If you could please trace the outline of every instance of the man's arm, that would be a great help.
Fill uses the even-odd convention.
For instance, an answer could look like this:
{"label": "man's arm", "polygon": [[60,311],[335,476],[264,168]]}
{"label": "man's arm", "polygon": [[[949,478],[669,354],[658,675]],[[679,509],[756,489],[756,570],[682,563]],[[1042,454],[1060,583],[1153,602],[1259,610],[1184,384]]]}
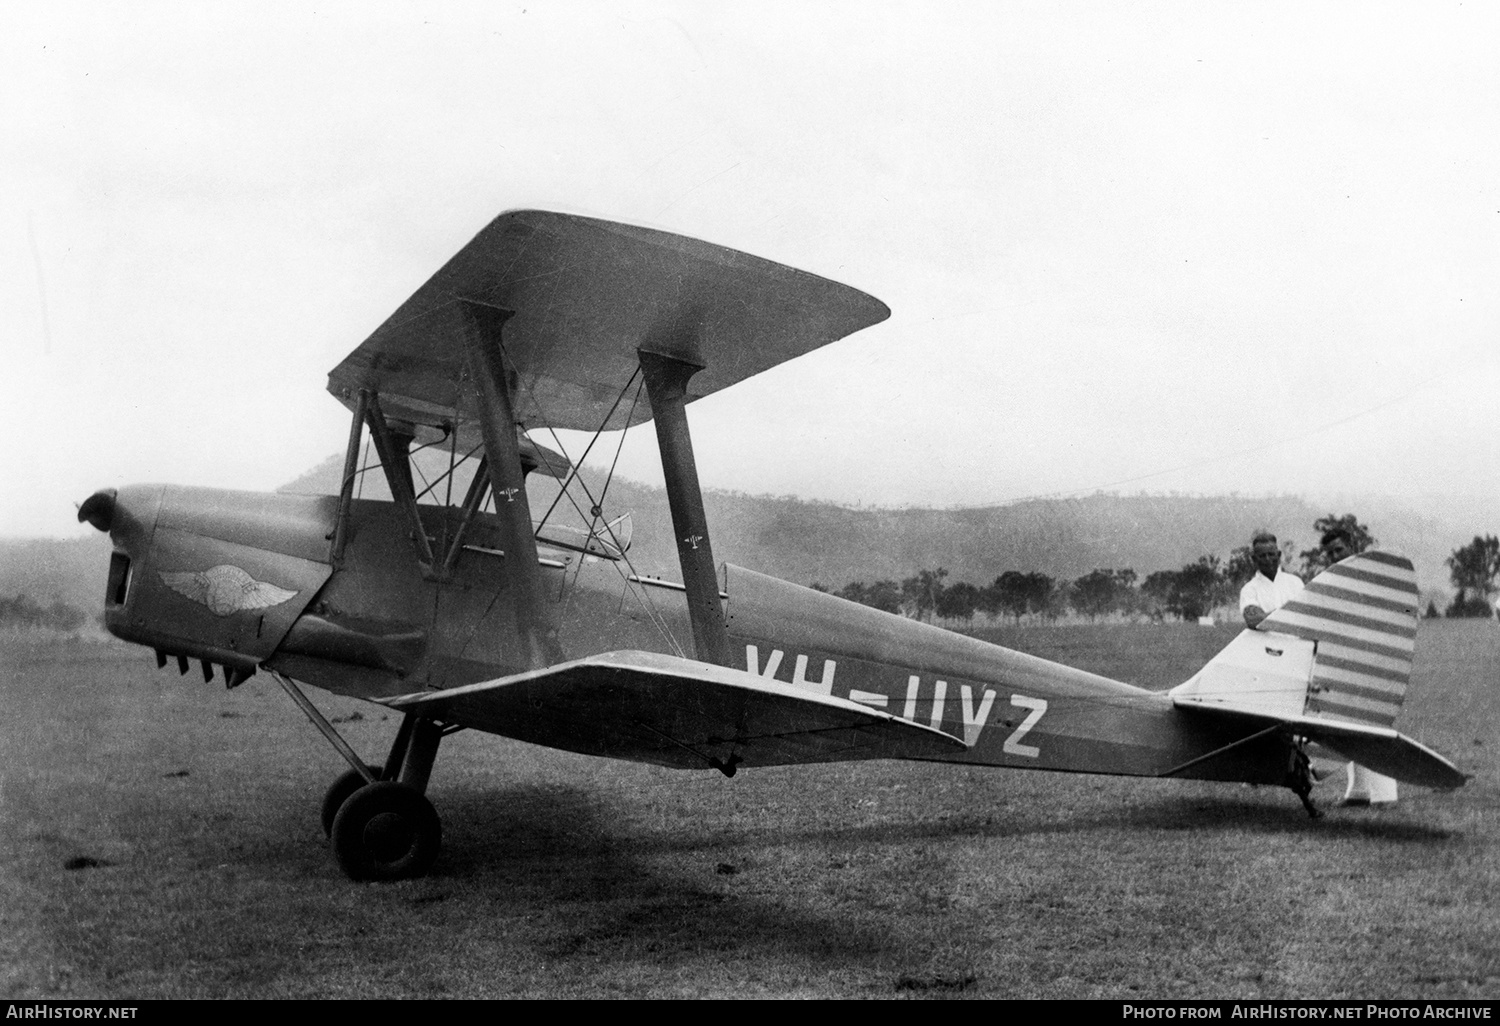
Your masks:
{"label": "man's arm", "polygon": [[1256,629],[1259,625],[1268,615],[1260,606],[1251,604],[1242,610],[1245,622],[1248,628],[1252,629]]}

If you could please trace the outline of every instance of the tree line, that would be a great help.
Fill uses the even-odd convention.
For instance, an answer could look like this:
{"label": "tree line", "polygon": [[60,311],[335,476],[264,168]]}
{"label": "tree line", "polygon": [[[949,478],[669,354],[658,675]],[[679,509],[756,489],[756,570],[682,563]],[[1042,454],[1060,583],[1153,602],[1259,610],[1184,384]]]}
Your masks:
{"label": "tree line", "polygon": [[1451,617],[1486,617],[1492,615],[1500,570],[1500,539],[1493,535],[1483,536],[1476,535],[1470,544],[1455,550],[1447,561],[1451,581],[1457,590],[1455,597],[1446,614]]}
{"label": "tree line", "polygon": [[[817,582],[811,587],[878,609],[922,620],[971,620],[977,614],[1012,617],[1018,624],[1025,615],[1053,620],[1070,612],[1094,620],[1111,616],[1142,617],[1159,620],[1172,616],[1190,622],[1237,601],[1240,588],[1256,574],[1250,545],[1235,548],[1227,558],[1207,554],[1176,570],[1157,570],[1140,580],[1134,569],[1097,568],[1074,580],[1057,579],[1040,572],[1009,570],[983,586],[964,581],[950,582],[947,568],[924,569],[902,580],[854,581],[836,590]],[[1471,544],[1455,549],[1447,562],[1457,595],[1446,611],[1448,617],[1491,616],[1500,572],[1500,540],[1493,536],[1476,536]],[[1282,542],[1282,566],[1308,580],[1328,567],[1327,539],[1341,534],[1357,554],[1378,543],[1354,514],[1328,515],[1317,519],[1312,526],[1321,543],[1298,552],[1292,540]],[[1438,615],[1435,605],[1429,605],[1428,616]]]}
{"label": "tree line", "polygon": [[71,605],[58,601],[43,607],[23,593],[13,598],[0,598],[0,629],[20,630],[39,629],[72,632],[84,626],[89,620],[88,614]]}
{"label": "tree line", "polygon": [[817,582],[812,587],[877,609],[921,620],[971,620],[977,613],[1021,619],[1027,615],[1052,620],[1071,612],[1094,619],[1116,614],[1143,615],[1157,620],[1169,615],[1195,620],[1237,593],[1239,585],[1231,582],[1217,556],[1206,556],[1178,571],[1157,571],[1138,583],[1134,569],[1099,568],[1074,580],[1058,579],[1038,571],[1006,571],[984,586],[965,581],[950,582],[947,568],[925,569],[901,581],[852,582],[836,590]]}

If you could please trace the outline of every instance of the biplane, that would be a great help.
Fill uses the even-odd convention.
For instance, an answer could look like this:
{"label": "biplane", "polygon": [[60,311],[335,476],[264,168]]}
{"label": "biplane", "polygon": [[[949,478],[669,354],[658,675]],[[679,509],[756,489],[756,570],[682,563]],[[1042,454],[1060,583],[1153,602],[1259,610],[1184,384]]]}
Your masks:
{"label": "biplane", "polygon": [[[425,874],[440,851],[441,822],[425,791],[444,736],[465,727],[578,753],[723,774],[775,765],[885,759],[1287,785],[1310,809],[1309,741],[1405,783],[1452,789],[1467,779],[1451,762],[1393,728],[1410,676],[1418,598],[1410,562],[1374,551],[1338,563],[1177,689],[1158,693],[1023,654],[732,565],[716,565],[685,409],[692,401],[887,319],[887,306],[854,288],[741,252],[661,231],[546,211],[516,210],[497,217],[329,373],[329,390],[351,413],[340,494],[314,497],[147,484],[98,491],[77,514],[113,539],[105,599],[107,629],[187,672],[192,659],[233,688],[260,671],[272,675],[350,766],[328,790],[321,817],[340,866],[353,879],[395,879]],[[650,421],[659,445],[681,580],[636,572],[630,559],[631,520],[605,512],[608,482],[591,489],[556,439],[561,428],[600,436]],[[401,715],[385,762],[368,765],[305,695],[305,685],[379,704]],[[535,517],[527,478],[569,496],[578,524]],[[391,498],[365,499],[355,484],[377,463]],[[417,451],[446,455],[435,481],[413,471]]]}

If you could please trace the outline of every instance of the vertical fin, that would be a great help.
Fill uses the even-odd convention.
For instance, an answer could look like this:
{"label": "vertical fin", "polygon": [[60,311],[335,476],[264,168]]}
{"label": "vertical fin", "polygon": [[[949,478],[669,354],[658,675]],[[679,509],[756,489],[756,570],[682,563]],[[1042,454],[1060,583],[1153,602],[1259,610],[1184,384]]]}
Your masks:
{"label": "vertical fin", "polygon": [[1317,576],[1296,598],[1271,613],[1261,625],[1261,630],[1291,635],[1316,642],[1316,656],[1306,704],[1306,715],[1389,728],[1401,709],[1410,676],[1418,618],[1418,592],[1412,563],[1406,558],[1371,550],[1343,560]]}

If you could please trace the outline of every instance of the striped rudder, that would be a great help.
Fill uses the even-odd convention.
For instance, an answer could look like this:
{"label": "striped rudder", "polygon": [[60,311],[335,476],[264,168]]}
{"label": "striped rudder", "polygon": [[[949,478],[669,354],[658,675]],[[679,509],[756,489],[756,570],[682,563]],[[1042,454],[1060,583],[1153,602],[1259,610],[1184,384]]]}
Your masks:
{"label": "striped rudder", "polygon": [[1318,575],[1296,598],[1270,614],[1259,628],[1316,641],[1316,654],[1306,707],[1306,715],[1390,727],[1400,710],[1410,676],[1418,618],[1418,595],[1413,565],[1406,558],[1371,550],[1344,560]]}

